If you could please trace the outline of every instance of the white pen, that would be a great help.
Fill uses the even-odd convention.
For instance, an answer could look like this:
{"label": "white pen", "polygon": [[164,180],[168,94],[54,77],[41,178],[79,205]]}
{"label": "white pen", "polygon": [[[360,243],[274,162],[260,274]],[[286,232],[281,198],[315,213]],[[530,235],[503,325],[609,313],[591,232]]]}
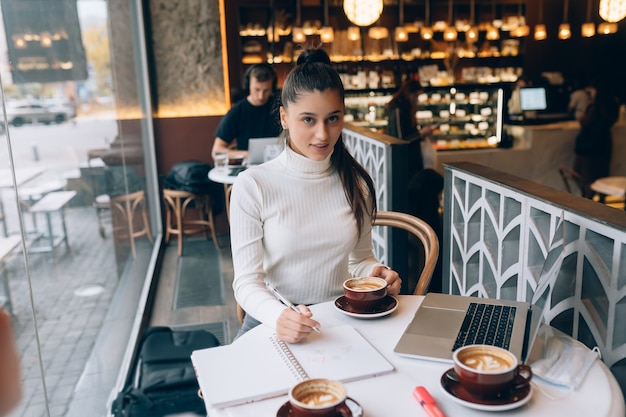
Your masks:
{"label": "white pen", "polygon": [[[302,313],[293,303],[286,299],[268,282],[266,282],[266,286],[273,295],[286,306],[290,308],[292,310],[300,314],[302,314]],[[311,327],[315,332],[320,333],[321,333],[320,329],[316,327],[311,326]]]}

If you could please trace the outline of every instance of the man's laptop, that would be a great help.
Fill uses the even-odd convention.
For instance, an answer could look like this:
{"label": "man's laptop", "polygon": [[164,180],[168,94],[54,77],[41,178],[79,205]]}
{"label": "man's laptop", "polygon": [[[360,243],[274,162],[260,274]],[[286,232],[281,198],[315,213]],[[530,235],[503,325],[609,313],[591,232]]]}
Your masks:
{"label": "man's laptop", "polygon": [[528,124],[534,124],[532,123],[542,124],[567,120],[571,118],[571,114],[564,112],[548,112],[548,99],[546,89],[543,87],[523,87],[519,89],[520,97],[520,107],[524,117],[524,121]]}
{"label": "man's laptop", "polygon": [[247,165],[249,166],[258,165],[274,158],[282,151],[283,147],[282,142],[276,137],[269,137],[265,138],[250,138],[248,145],[248,156]]}
{"label": "man's laptop", "polygon": [[543,309],[550,293],[550,283],[556,275],[562,262],[563,238],[563,218],[557,228],[556,239],[552,244],[542,268],[539,280],[532,303],[455,295],[432,293],[428,293],[395,347],[394,352],[403,356],[441,361],[452,361],[452,353],[459,347],[470,344],[487,344],[501,346],[514,353],[521,362],[526,362],[539,328],[543,320]]}

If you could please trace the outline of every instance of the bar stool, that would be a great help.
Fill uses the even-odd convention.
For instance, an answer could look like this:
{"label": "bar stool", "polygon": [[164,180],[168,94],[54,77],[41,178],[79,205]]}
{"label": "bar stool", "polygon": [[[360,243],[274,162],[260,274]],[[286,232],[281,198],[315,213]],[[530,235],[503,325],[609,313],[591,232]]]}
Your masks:
{"label": "bar stool", "polygon": [[[204,233],[208,240],[210,230],[215,247],[219,249],[219,243],[216,234],[210,198],[208,194],[202,195],[195,194],[187,191],[168,189],[163,189],[163,195],[166,211],[166,225],[165,243],[168,243],[171,235],[178,235],[178,255],[181,256],[183,252],[183,240],[185,235],[200,233]],[[187,208],[195,208],[198,213],[198,219],[186,219]]]}
{"label": "bar stool", "polygon": [[[145,235],[151,244],[153,242],[148,217],[144,191],[140,190],[132,193],[111,198],[110,201],[112,216],[120,215],[124,225],[114,226],[113,231],[114,236],[129,239],[132,257],[136,259],[135,238],[140,237]],[[141,224],[137,230],[135,220],[137,213],[139,213]]]}

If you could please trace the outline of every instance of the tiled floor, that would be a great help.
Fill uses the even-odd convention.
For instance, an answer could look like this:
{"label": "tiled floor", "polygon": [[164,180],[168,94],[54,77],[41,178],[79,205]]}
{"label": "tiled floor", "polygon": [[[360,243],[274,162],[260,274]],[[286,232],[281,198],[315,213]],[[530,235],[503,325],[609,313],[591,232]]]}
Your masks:
{"label": "tiled floor", "polygon": [[[175,296],[178,264],[181,260],[177,253],[175,240],[170,243],[166,251],[156,295],[155,304],[149,325],[167,325],[175,328],[196,327],[201,327],[208,324],[223,324],[224,332],[223,336],[216,334],[224,343],[230,343],[239,328],[239,324],[236,314],[236,304],[232,291],[233,269],[228,235],[219,235],[220,245],[219,253],[222,279],[222,296],[223,304],[191,307],[175,309],[173,300]],[[213,250],[213,244],[211,240],[207,240],[201,237],[189,237],[186,241],[193,239],[195,244],[205,246],[207,251]],[[202,279],[207,277],[199,276],[196,279]]]}

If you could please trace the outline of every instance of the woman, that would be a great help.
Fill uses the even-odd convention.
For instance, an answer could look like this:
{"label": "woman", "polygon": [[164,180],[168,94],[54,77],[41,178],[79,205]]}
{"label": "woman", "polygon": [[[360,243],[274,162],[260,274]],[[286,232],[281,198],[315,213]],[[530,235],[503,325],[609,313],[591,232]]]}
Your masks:
{"label": "woman", "polygon": [[430,125],[423,127],[418,127],[416,118],[417,104],[417,95],[422,89],[418,81],[413,79],[408,79],[403,82],[401,86],[393,95],[386,107],[387,121],[387,134],[410,142],[409,149],[410,158],[413,163],[411,167],[410,177],[424,169],[428,168],[437,169],[436,151],[429,140],[422,140],[432,135],[435,127],[434,125]]}
{"label": "woman", "polygon": [[609,176],[612,151],[612,138],[611,129],[619,117],[619,101],[613,90],[607,82],[596,80],[589,88],[591,101],[583,115],[579,117],[581,129],[576,139],[575,146],[575,153],[574,170],[580,174],[586,187],[585,196],[590,199],[594,193],[590,187],[591,183],[599,178]]}
{"label": "woman", "polygon": [[[302,340],[322,324],[313,319],[307,305],[329,301],[342,294],[342,282],[350,276],[380,276],[387,280],[389,294],[399,294],[401,281],[397,273],[377,262],[372,253],[371,227],[376,208],[374,185],[369,175],[347,151],[341,137],[344,112],[344,89],[338,73],[331,68],[328,55],[322,49],[309,49],[302,52],[295,67],[288,75],[283,85],[280,118],[286,147],[277,158],[259,166],[250,168],[239,175],[233,187],[231,201],[231,242],[235,277],[233,285],[236,300],[247,313],[239,335],[261,322],[273,326],[280,340],[294,343]],[[265,286],[266,281],[288,300],[298,304],[299,314],[279,302]]]}

